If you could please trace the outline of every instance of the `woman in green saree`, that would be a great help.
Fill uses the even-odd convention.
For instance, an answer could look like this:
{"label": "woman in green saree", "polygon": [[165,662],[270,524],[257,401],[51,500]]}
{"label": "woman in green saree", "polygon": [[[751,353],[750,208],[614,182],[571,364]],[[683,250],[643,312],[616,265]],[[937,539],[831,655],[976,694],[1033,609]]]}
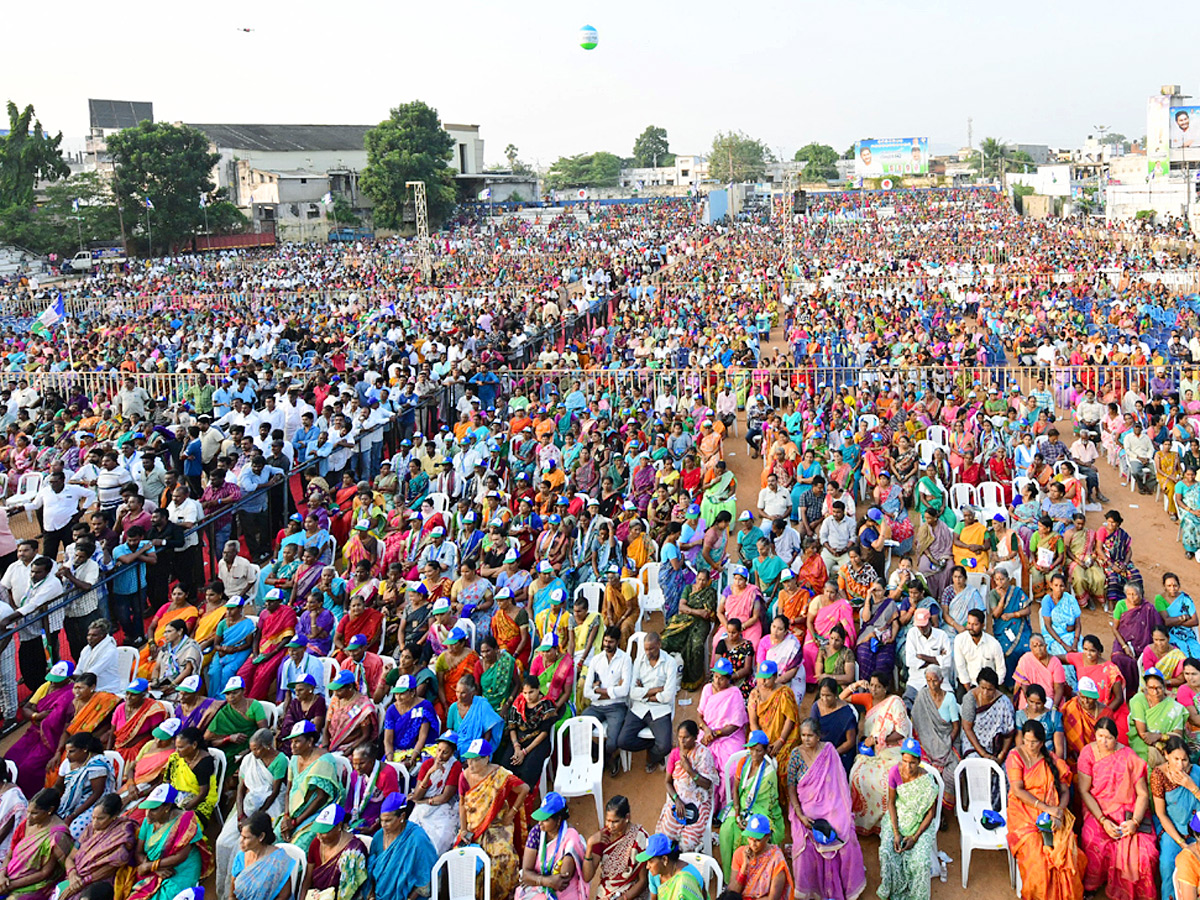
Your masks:
{"label": "woman in green saree", "polygon": [[730,878],[734,850],[747,842],[742,831],[750,817],[755,814],[766,815],[772,824],[771,840],[777,844],[782,844],[784,837],[784,820],[780,801],[777,768],[767,758],[769,740],[767,734],[760,730],[750,732],[747,743],[749,754],[742,757],[734,768],[732,783],[732,796],[721,814],[723,818],[719,832],[719,842],[725,875]]}
{"label": "woman in green saree", "polygon": [[135,882],[128,900],[170,900],[186,888],[200,884],[212,868],[212,856],[205,838],[200,817],[193,811],[180,809],[175,805],[180,792],[168,784],[160,784],[139,806],[148,812],[139,830],[136,855]]}
{"label": "woman in green saree", "polygon": [[494,710],[502,710],[511,702],[520,680],[520,666],[516,659],[506,650],[501,650],[497,640],[490,634],[481,639],[480,657],[483,668],[480,683],[482,695],[490,704]]}
{"label": "woman in green saree", "polygon": [[225,701],[211,721],[204,735],[206,741],[223,752],[227,760],[227,778],[236,779],[236,764],[248,751],[250,738],[258,729],[266,726],[266,714],[260,702],[246,696],[244,680],[239,676],[232,676],[225,685],[223,693]]}
{"label": "woman in green saree", "polygon": [[701,504],[701,518],[707,522],[713,522],[720,511],[727,511],[732,519],[737,517],[736,479],[723,460],[718,460],[715,465],[712,481],[706,486]]}
{"label": "woman in green saree", "polygon": [[939,518],[949,526],[953,528],[957,521],[955,514],[948,505],[946,492],[938,476],[936,464],[932,462],[922,468],[922,474],[916,485],[916,508],[921,514],[930,509]]}
{"label": "woman in green saree", "polygon": [[754,581],[762,593],[769,610],[773,610],[778,595],[780,584],[780,575],[785,567],[782,558],[776,554],[773,541],[766,537],[760,537],[756,543],[757,555],[752,564],[752,570]]}
{"label": "woman in green saree", "polygon": [[332,756],[317,747],[318,732],[311,721],[305,720],[297,723],[287,737],[291,742],[292,756],[287,769],[287,799],[285,812],[275,824],[281,837],[306,851],[317,833],[313,828],[318,813],[329,803],[340,803],[344,801],[344,790],[338,777],[336,765]]}
{"label": "woman in green saree", "polygon": [[696,572],[694,583],[685,589],[680,601],[679,611],[668,620],[662,634],[662,649],[666,652],[681,655],[683,662],[682,689],[686,691],[697,691],[708,679],[708,656],[707,643],[718,604],[716,588],[707,569]]}
{"label": "woman in green saree", "polygon": [[921,767],[921,749],[916,740],[909,738],[901,745],[901,761],[894,766],[888,776],[888,801],[880,832],[880,859],[881,881],[877,894],[884,900],[929,900],[931,887],[930,868],[935,836],[932,826],[939,792],[933,777]]}

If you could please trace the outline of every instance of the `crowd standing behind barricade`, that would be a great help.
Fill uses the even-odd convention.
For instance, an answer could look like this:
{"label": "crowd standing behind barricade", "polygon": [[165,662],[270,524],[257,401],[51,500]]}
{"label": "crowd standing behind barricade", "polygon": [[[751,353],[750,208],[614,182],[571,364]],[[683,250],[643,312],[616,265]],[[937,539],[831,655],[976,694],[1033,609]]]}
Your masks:
{"label": "crowd standing behind barricade", "polygon": [[[462,220],[435,238],[434,279],[422,285],[404,241],[155,261],[73,284],[65,323],[47,337],[17,329],[6,335],[5,509],[0,525],[0,715],[22,727],[0,767],[0,897],[169,900],[205,882],[224,900],[408,900],[429,895],[435,862],[454,847],[479,847],[493,897],[701,900],[712,855],[728,890],[750,900],[854,900],[867,888],[864,848],[879,855],[880,897],[922,900],[947,863],[937,841],[965,791],[958,828],[1005,838],[1027,898],[1194,898],[1200,875],[1200,640],[1186,572],[1148,585],[1134,561],[1134,540],[1100,489],[1100,473],[1161,498],[1190,557],[1200,548],[1199,347],[1189,258],[1017,217],[998,194],[965,191],[831,194],[792,225],[755,219],[705,226],[697,201],[607,207],[543,222]],[[660,775],[666,793],[656,821],[637,822],[619,786],[633,764]],[[596,795],[597,825],[586,835],[572,826],[568,796]],[[744,449],[762,465],[740,490],[731,460]],[[1085,627],[1087,608],[1113,621],[1101,636]],[[8,298],[37,308],[49,294],[40,287]],[[597,782],[579,784],[593,740]]]}

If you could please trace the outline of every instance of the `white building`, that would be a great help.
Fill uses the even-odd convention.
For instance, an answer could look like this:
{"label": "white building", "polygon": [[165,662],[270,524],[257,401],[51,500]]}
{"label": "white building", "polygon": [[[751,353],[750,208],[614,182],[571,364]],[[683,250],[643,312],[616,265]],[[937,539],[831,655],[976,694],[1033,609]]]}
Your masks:
{"label": "white building", "polygon": [[699,155],[676,156],[672,166],[622,168],[619,177],[619,186],[629,189],[654,187],[698,185],[708,177],[708,161],[706,157]]}

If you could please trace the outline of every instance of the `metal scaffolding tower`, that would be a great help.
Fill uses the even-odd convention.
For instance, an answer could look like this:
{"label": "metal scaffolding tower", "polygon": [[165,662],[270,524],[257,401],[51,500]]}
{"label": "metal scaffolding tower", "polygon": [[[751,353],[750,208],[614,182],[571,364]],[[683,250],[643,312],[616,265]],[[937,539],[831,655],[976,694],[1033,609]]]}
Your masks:
{"label": "metal scaffolding tower", "polygon": [[785,230],[785,240],[787,252],[787,267],[784,282],[784,291],[788,290],[794,271],[796,219],[793,205],[796,192],[799,188],[800,180],[799,173],[792,171],[785,171],[783,185],[784,189],[781,210],[782,220]]}
{"label": "metal scaffolding tower", "polygon": [[426,190],[425,181],[408,181],[405,188],[412,188],[414,192],[414,201],[417,235],[417,251],[423,280],[427,285],[432,279],[432,265],[428,221]]}

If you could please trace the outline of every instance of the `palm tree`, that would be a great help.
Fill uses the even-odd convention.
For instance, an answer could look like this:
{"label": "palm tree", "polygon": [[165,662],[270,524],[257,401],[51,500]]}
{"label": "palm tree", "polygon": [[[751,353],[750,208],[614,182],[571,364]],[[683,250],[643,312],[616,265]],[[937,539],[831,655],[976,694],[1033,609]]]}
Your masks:
{"label": "palm tree", "polygon": [[514,144],[509,143],[504,150],[504,154],[508,161],[510,169],[514,169],[517,159],[518,153],[518,149]]}
{"label": "palm tree", "polygon": [[985,138],[981,143],[981,174],[985,176],[989,174],[999,174],[1001,167],[1001,161],[1009,158],[1013,149],[1001,139],[991,138]]}

